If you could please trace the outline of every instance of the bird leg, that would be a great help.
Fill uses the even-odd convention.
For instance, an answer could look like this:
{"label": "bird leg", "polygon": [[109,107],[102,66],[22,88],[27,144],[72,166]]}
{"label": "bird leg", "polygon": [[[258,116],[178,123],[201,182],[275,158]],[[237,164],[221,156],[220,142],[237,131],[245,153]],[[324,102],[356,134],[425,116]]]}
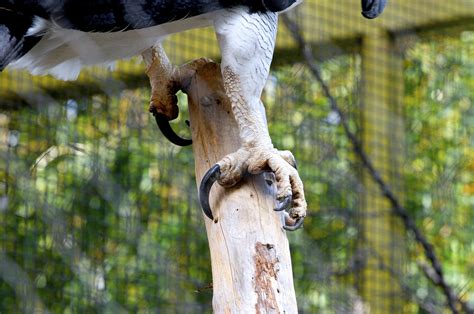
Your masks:
{"label": "bird leg", "polygon": [[207,172],[201,182],[200,193],[201,204],[205,213],[210,219],[214,219],[209,202],[209,195],[212,184],[216,181],[224,187],[230,187],[238,183],[245,174],[257,174],[270,171],[274,173],[277,186],[277,203],[274,210],[279,211],[288,210],[283,228],[290,231],[296,230],[301,227],[305,216],[307,206],[304,195],[303,184],[297,171],[296,161],[292,153],[288,151],[280,151],[274,148],[265,123],[260,111],[249,111],[242,98],[231,89],[239,84],[233,79],[228,78],[233,75],[224,71],[224,84],[226,92],[231,99],[233,112],[236,116],[242,136],[242,147],[237,151],[226,156]]}
{"label": "bird leg", "polygon": [[274,173],[277,186],[277,200],[276,211],[289,210],[284,228],[288,230],[296,230],[302,225],[306,212],[306,204],[302,182],[296,169],[296,163],[292,154],[287,151],[281,152],[274,148],[267,127],[263,104],[260,99],[261,94],[268,75],[273,53],[277,24],[277,15],[270,13],[249,13],[243,10],[230,10],[214,23],[222,54],[221,70],[226,93],[229,98],[235,118],[238,124],[242,146],[239,150],[226,156],[210,169],[201,182],[200,191],[201,204],[206,215],[212,220],[213,216],[209,203],[209,194],[212,184],[217,180],[223,187],[229,187],[239,182],[246,173],[255,174],[270,171]]}
{"label": "bird leg", "polygon": [[159,44],[141,53],[146,66],[146,73],[149,78],[151,87],[151,97],[149,111],[153,114],[158,125],[163,134],[172,142],[177,145],[182,146],[190,145],[192,141],[180,137],[174,132],[169,124],[169,121],[177,118],[179,113],[179,108],[177,104],[177,98],[176,94],[182,87],[184,75],[188,75],[187,71],[182,71],[181,67],[176,67],[171,64],[161,44]]}

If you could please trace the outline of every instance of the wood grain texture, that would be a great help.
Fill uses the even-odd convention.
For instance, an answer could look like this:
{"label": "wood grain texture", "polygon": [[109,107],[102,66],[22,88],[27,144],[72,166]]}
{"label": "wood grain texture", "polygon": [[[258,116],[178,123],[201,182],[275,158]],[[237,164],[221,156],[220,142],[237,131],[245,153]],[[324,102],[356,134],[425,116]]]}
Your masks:
{"label": "wood grain texture", "polygon": [[[275,204],[276,186],[272,174],[262,174],[254,176],[247,176],[236,187],[225,189],[216,184],[211,190],[210,201],[215,218],[213,222],[203,215],[208,236],[211,255],[214,294],[213,301],[214,313],[298,313],[294,289],[289,246],[286,233],[282,228],[282,214],[273,211]],[[194,74],[186,80],[188,84],[186,91],[188,95],[197,185],[208,169],[227,154],[234,152],[241,146],[237,124],[233,116],[230,103],[224,92],[219,64],[202,60],[187,65],[185,71],[194,70]]]}

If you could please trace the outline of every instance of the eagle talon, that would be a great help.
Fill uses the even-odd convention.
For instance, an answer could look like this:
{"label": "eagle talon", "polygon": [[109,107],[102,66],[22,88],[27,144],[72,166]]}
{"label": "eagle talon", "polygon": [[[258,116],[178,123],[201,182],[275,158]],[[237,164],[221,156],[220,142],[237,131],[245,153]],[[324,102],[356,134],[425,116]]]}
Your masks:
{"label": "eagle talon", "polygon": [[362,0],[362,14],[365,18],[370,19],[376,18],[378,16],[382,13],[387,3],[387,0]]}
{"label": "eagle talon", "polygon": [[192,140],[190,139],[185,139],[176,134],[172,128],[171,127],[169,121],[165,115],[161,113],[158,113],[154,107],[151,110],[151,112],[155,118],[157,124],[160,130],[165,137],[171,142],[176,145],[181,146],[188,146],[192,144]]}
{"label": "eagle talon", "polygon": [[274,207],[274,211],[281,211],[289,209],[291,205],[292,200],[292,196],[290,195],[287,196],[283,198],[278,200],[279,202],[278,206],[275,209]]}
{"label": "eagle talon", "polygon": [[207,171],[202,180],[199,189],[199,196],[200,202],[202,209],[205,214],[209,219],[214,220],[211,208],[210,209],[209,197],[210,191],[214,183],[220,178],[221,174],[220,168],[219,164],[216,164]]}
{"label": "eagle talon", "polygon": [[[290,218],[289,215],[288,215],[285,220],[285,222],[283,226],[284,229],[288,231],[295,231],[299,229],[303,226],[304,221],[304,217],[300,217],[295,219]],[[294,224],[290,225],[287,224],[287,220],[291,220],[294,221]]]}

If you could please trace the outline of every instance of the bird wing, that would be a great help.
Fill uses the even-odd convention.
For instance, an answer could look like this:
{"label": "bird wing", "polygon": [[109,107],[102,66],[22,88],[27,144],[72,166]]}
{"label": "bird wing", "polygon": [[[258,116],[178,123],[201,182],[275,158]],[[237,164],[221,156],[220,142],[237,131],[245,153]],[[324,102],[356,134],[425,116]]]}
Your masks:
{"label": "bird wing", "polygon": [[58,25],[64,28],[78,30],[86,32],[112,32],[146,28],[207,13],[221,9],[227,6],[219,0],[176,0],[174,1],[166,0],[63,0],[52,0],[46,9],[51,20]]}
{"label": "bird wing", "polygon": [[270,11],[280,11],[286,9],[293,4],[302,0],[178,0],[51,0],[47,1],[33,0],[0,0],[0,8],[4,2],[6,6],[12,6],[21,7],[32,14],[52,21],[60,27],[88,32],[112,32],[146,28],[224,9],[241,6],[248,8],[249,12]]}

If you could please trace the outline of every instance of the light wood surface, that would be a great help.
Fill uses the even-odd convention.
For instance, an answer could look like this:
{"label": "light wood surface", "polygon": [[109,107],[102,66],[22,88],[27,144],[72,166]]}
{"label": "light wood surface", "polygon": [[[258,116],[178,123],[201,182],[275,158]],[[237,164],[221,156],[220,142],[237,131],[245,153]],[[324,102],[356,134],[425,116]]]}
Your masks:
{"label": "light wood surface", "polygon": [[[210,202],[214,217],[214,222],[203,215],[210,246],[213,280],[213,309],[215,313],[297,313],[297,308],[293,282],[289,245],[285,232],[282,228],[282,214],[274,211],[276,190],[272,175],[262,174],[257,176],[247,177],[235,187],[225,190],[216,183],[211,191]],[[238,127],[231,110],[231,106],[224,92],[218,64],[201,60],[188,66],[196,71],[189,81],[189,85],[186,89],[189,99],[190,119],[195,160],[196,182],[198,187],[206,171],[224,156],[237,150],[240,146]]]}

